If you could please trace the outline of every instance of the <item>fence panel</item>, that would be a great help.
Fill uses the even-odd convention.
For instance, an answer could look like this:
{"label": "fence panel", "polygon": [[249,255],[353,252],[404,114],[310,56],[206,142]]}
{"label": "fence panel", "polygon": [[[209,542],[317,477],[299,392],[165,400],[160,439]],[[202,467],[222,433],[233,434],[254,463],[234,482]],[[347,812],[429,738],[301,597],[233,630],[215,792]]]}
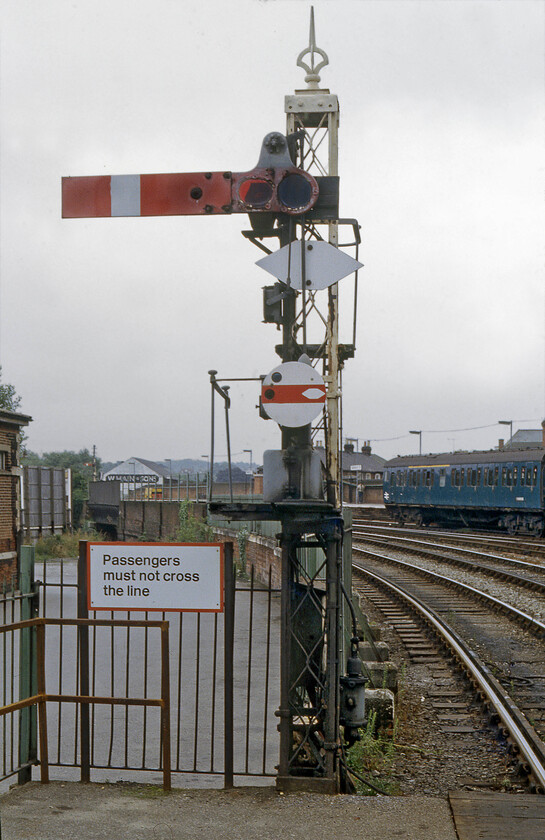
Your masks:
{"label": "fence panel", "polygon": [[[104,615],[112,619],[140,618],[169,621],[170,642],[171,772],[191,781],[212,777],[207,783],[218,783],[229,769],[224,763],[225,720],[224,711],[225,689],[225,614],[112,612]],[[275,777],[278,758],[277,718],[274,713],[279,704],[279,661],[280,593],[270,585],[261,587],[251,578],[237,581],[234,592],[233,701],[234,750],[233,769],[234,776]],[[160,710],[153,707],[90,705],[89,759],[95,780],[137,779],[156,782],[162,772]],[[160,677],[159,642],[147,627],[94,627],[89,630],[89,693],[94,696],[156,696]],[[49,763],[61,778],[75,778],[75,768],[81,765],[80,716],[87,713],[78,703],[48,703]],[[54,618],[77,618],[77,561],[70,559],[36,563],[36,574],[40,581],[40,615]],[[76,628],[61,626],[48,628],[46,651],[46,676],[49,693],[74,695],[81,692]]]}
{"label": "fence panel", "polygon": [[[28,628],[21,633],[4,633],[0,641],[0,671],[1,679],[0,694],[3,706],[15,703],[34,694],[36,690],[36,675],[35,638]],[[36,708],[29,707],[2,717],[0,722],[1,744],[0,783],[17,774],[20,782],[29,781],[31,774],[31,768],[37,753],[37,735]],[[19,582],[14,581],[11,589],[0,592],[0,625],[4,626],[36,617],[38,610],[38,594],[33,584],[34,572],[34,550],[24,546],[21,550]]]}

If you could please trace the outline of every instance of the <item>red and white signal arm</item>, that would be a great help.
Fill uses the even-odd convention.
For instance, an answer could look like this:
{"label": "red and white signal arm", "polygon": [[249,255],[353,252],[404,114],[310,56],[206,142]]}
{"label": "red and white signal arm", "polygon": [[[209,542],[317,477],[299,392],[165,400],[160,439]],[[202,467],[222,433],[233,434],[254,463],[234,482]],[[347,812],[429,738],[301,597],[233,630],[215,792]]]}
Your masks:
{"label": "red and white signal arm", "polygon": [[312,422],[319,414],[323,408],[326,398],[326,388],[322,376],[310,365],[300,362],[287,362],[278,366],[265,377],[262,384],[261,400],[263,408],[268,417],[282,426],[293,428],[305,426]]}

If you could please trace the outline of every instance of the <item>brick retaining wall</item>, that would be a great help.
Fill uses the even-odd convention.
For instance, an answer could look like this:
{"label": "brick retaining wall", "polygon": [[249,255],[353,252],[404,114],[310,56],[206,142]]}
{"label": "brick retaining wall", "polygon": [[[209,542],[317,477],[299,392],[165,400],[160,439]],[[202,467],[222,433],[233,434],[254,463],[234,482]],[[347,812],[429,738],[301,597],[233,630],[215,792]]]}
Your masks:
{"label": "brick retaining wall", "polygon": [[[277,540],[250,533],[246,535],[245,548],[245,571],[249,574],[253,566],[255,579],[264,584],[268,584],[269,569],[271,573],[271,583],[274,588],[281,588],[281,550],[278,544]],[[215,528],[215,535],[220,542],[233,541],[235,559],[239,567],[243,565],[240,556],[238,539],[242,532],[233,529]]]}

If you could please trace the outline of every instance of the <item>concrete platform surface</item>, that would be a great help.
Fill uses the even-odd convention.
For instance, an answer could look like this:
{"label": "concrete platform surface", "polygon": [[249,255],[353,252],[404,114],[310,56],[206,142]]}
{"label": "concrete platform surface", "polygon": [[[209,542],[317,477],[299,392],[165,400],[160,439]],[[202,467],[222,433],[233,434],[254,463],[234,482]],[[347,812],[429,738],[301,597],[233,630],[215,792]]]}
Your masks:
{"label": "concrete platform surface", "polygon": [[236,788],[232,791],[214,790],[176,790],[166,794],[159,788],[144,785],[53,782],[48,785],[32,782],[24,786],[14,788],[0,798],[1,840],[130,840],[218,840],[277,840],[355,840],[385,840],[457,840],[448,800],[427,796],[385,797],[333,796],[313,794],[277,794],[273,788]]}

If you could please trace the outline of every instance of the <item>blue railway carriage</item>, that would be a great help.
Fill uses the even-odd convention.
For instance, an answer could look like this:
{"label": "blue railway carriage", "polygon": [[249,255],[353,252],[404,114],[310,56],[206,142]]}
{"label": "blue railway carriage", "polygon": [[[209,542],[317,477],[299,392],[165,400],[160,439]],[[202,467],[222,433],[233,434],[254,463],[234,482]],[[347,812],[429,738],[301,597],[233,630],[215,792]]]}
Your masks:
{"label": "blue railway carriage", "polygon": [[395,458],[384,465],[384,503],[390,515],[399,522],[414,522],[418,524],[463,525],[472,527],[505,528],[510,534],[521,533],[542,536],[545,523],[544,470],[545,448],[518,450],[505,450],[402,457]]}

